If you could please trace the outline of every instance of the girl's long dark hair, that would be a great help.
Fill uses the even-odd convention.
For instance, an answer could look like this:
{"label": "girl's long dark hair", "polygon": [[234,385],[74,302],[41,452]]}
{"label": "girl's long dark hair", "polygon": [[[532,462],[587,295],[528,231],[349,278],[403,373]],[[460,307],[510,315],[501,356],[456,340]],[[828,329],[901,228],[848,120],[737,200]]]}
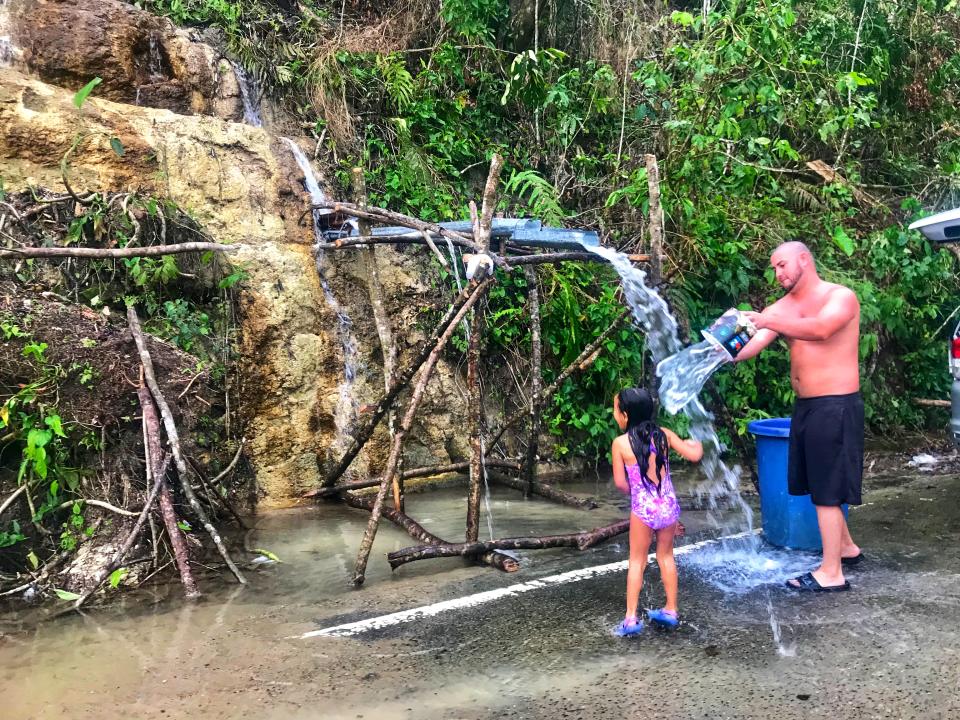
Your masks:
{"label": "girl's long dark hair", "polygon": [[[654,421],[654,402],[648,390],[633,387],[622,390],[617,396],[619,408],[627,417],[627,427],[626,432],[632,451],[636,458],[643,482],[660,494],[660,486],[669,451],[667,436]],[[652,445],[655,450],[656,475],[658,482],[655,486],[648,477],[648,461]]]}

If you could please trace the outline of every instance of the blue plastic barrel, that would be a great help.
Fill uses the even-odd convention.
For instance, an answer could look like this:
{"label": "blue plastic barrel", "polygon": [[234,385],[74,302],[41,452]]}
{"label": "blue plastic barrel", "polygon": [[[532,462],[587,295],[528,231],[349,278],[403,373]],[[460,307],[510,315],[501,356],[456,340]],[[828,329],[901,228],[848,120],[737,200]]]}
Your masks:
{"label": "blue plastic barrel", "polygon": [[[792,496],[788,493],[787,476],[789,450],[790,418],[774,418],[749,422],[748,431],[756,437],[756,447],[763,533],[767,541],[776,546],[794,549],[819,550],[822,546],[816,512],[810,496]],[[844,505],[843,510],[846,515],[848,506]]]}

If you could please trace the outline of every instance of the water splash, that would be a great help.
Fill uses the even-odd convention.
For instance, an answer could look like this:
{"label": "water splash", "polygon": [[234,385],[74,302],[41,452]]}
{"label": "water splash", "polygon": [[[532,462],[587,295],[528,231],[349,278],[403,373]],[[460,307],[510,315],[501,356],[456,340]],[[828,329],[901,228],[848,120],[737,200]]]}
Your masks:
{"label": "water splash", "polygon": [[[353,395],[352,387],[357,373],[357,343],[352,331],[352,321],[344,308],[340,305],[332,291],[326,273],[326,258],[320,246],[325,240],[321,217],[330,212],[314,208],[312,212],[315,241],[314,253],[318,277],[327,303],[337,318],[337,335],[341,345],[344,365],[344,378],[338,387],[339,399],[334,416],[337,436],[333,446],[340,451],[356,417],[358,404]],[[288,145],[297,163],[304,175],[304,185],[309,194],[313,205],[328,201],[321,187],[308,160],[300,148],[290,138],[282,137],[278,139]]]}
{"label": "water splash", "polygon": [[262,127],[262,121],[260,103],[260,91],[254,79],[250,77],[243,67],[237,63],[232,63],[233,68],[240,92],[244,111],[244,123],[256,127]]}
{"label": "water splash", "polygon": [[[703,443],[704,451],[701,466],[707,478],[707,485],[696,489],[699,499],[706,502],[708,519],[724,536],[753,529],[753,512],[740,495],[739,484],[741,470],[739,466],[729,467],[719,458],[723,449],[713,425],[713,418],[692,391],[692,397],[683,402],[682,408],[689,420],[690,436]],[[698,567],[706,580],[725,592],[743,592],[782,578],[788,560],[804,570],[810,566],[810,558],[791,553],[773,554],[761,551],[761,540],[751,531],[748,536],[738,540],[727,540],[717,544],[708,552],[691,554],[693,566]],[[585,249],[607,260],[620,276],[624,294],[635,320],[646,332],[646,343],[655,363],[659,364],[682,350],[677,323],[664,299],[646,284],[646,273],[633,265],[627,256],[608,247],[583,245]],[[778,651],[782,655],[793,651],[781,643],[779,623],[769,601],[770,621]],[[679,376],[680,386],[674,390],[682,400],[686,393],[686,375]],[[703,359],[711,356],[701,350],[690,350]],[[690,378],[692,384],[699,382],[698,391],[706,378]]]}
{"label": "water splash", "polygon": [[[646,273],[633,265],[627,256],[608,247],[584,245],[585,249],[607,260],[620,276],[625,297],[636,321],[646,332],[646,343],[656,364],[682,351],[677,323],[664,299],[646,284]],[[723,449],[713,426],[713,417],[695,397],[684,404],[683,410],[690,420],[690,433],[693,438],[702,442],[704,446],[703,469],[708,481],[707,487],[698,489],[699,500],[706,499],[711,511],[731,507],[739,509],[742,519],[739,525],[731,528],[732,532],[752,529],[752,512],[739,494],[740,467],[729,468],[719,457]],[[713,520],[718,527],[725,527],[725,523],[714,514]]]}
{"label": "water splash", "polygon": [[656,371],[661,380],[659,390],[659,397],[662,405],[667,412],[673,415],[681,410],[697,397],[707,379],[723,364],[730,361],[729,354],[720,346],[709,340],[705,340],[688,347],[658,363]]}
{"label": "water splash", "polygon": [[709,583],[727,594],[742,595],[770,585],[784,578],[804,573],[817,564],[819,558],[811,553],[780,549],[763,542],[754,543],[746,542],[746,537],[709,546],[683,556],[678,561],[685,567],[689,567]]}

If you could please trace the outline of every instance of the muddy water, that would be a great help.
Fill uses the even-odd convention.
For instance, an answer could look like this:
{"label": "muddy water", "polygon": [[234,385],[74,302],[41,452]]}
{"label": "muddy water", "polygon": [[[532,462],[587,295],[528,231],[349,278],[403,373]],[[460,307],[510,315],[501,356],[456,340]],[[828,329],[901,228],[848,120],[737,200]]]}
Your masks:
{"label": "muddy water", "polygon": [[[176,587],[130,596],[114,605],[36,625],[22,613],[0,620],[0,687],[6,708],[3,717],[82,717],[119,718],[161,716],[176,717],[197,706],[211,717],[232,717],[232,698],[236,693],[266,704],[278,690],[310,683],[314,674],[349,673],[338,659],[304,642],[286,639],[342,617],[376,615],[517,582],[565,568],[574,550],[520,552],[523,571],[507,576],[453,558],[412,563],[392,574],[383,555],[415,542],[386,522],[377,537],[364,589],[356,591],[349,586],[356,550],[368,515],[336,504],[260,514],[251,545],[275,553],[283,563],[251,567],[249,588],[230,587],[209,594],[197,605],[185,605],[178,599]],[[493,526],[500,535],[536,535],[583,530],[621,518],[622,511],[613,505],[587,512],[561,507],[536,499],[524,500],[517,491],[493,487],[490,500]],[[462,487],[407,496],[407,511],[433,533],[452,540],[462,539],[466,512]],[[609,492],[609,483],[598,480],[570,490]],[[271,717],[289,717],[282,704],[271,710]],[[602,552],[617,555],[623,548],[612,542]]]}
{"label": "muddy water", "polygon": [[[365,588],[354,592],[347,584],[365,514],[333,506],[261,515],[254,545],[272,550],[285,562],[252,572],[252,587],[211,594],[194,607],[158,595],[154,604],[130,603],[29,627],[8,617],[0,641],[0,688],[4,718],[404,718],[592,718],[619,717],[802,718],[840,715],[852,718],[950,718],[960,716],[960,688],[957,675],[960,619],[960,476],[914,476],[867,489],[865,506],[851,511],[851,528],[870,559],[849,576],[855,590],[838,595],[798,597],[779,589],[773,578],[806,563],[806,558],[769,550],[770,563],[783,563],[766,583],[756,579],[770,569],[712,565],[707,550],[680,557],[682,626],[674,634],[649,631],[634,640],[612,638],[609,631],[623,613],[624,576],[618,573],[530,592],[471,608],[346,638],[298,638],[307,631],[625,558],[625,542],[613,542],[582,554],[569,550],[522,553],[523,571],[510,577],[448,559],[411,564],[391,575],[382,554],[408,544],[407,538],[386,525],[378,537]],[[561,532],[591,527],[623,515],[612,505],[590,512],[564,509],[495,486],[491,503],[498,534]],[[464,509],[462,488],[409,497],[409,511],[437,534],[453,539],[462,533]],[[663,601],[655,568],[649,571],[640,602],[647,608]],[[689,542],[710,535],[702,512],[685,513]],[[769,623],[768,605],[775,607],[788,656],[778,654]],[[600,480],[581,486],[586,492],[609,487]]]}

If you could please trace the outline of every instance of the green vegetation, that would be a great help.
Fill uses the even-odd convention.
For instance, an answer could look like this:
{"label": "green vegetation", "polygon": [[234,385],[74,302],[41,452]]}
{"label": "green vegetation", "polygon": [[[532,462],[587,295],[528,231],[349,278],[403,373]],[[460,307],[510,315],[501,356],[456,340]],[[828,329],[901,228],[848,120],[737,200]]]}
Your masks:
{"label": "green vegetation", "polygon": [[[762,306],[778,294],[766,265],[770,249],[786,239],[810,244],[826,277],[853,286],[863,305],[862,361],[870,429],[885,433],[942,424],[943,414],[914,405],[910,398],[945,396],[944,323],[960,302],[955,259],[904,228],[922,209],[955,205],[960,187],[960,135],[955,120],[960,83],[959,24],[954,0],[809,0],[725,0],[702,18],[699,5],[658,17],[607,2],[588,5],[547,2],[510,4],[503,0],[443,0],[439,23],[415,22],[418,11],[428,18],[435,5],[410,6],[406,24],[373,18],[363,2],[352,18],[340,3],[303,2],[290,14],[259,0],[152,0],[144,5],[181,23],[219,25],[235,53],[271,92],[322,137],[333,172],[345,184],[350,166],[362,164],[373,203],[429,219],[464,218],[467,199],[475,198],[494,150],[506,157],[504,212],[534,214],[549,222],[600,229],[606,242],[631,252],[644,249],[647,184],[643,153],[658,155],[667,225],[668,298],[691,335],[731,305]],[[558,392],[549,424],[562,452],[602,452],[612,431],[607,408],[612,392],[645,376],[642,336],[625,328],[593,367]],[[559,266],[541,273],[547,380],[609,321],[620,307],[607,269]],[[756,362],[721,371],[710,387],[740,421],[784,412],[792,400],[784,353],[768,353]],[[491,299],[490,355],[520,361],[527,338],[523,278],[505,278]]]}

